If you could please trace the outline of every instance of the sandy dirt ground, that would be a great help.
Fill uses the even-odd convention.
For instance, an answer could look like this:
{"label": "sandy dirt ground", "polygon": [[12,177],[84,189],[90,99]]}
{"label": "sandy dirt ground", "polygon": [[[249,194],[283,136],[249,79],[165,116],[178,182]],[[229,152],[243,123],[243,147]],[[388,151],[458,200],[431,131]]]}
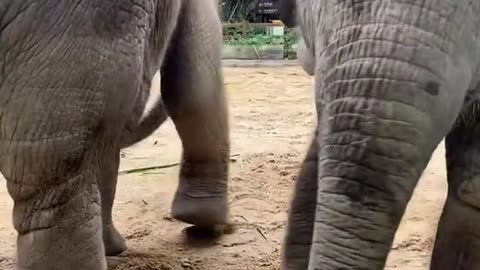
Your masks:
{"label": "sandy dirt ground", "polygon": [[[286,222],[286,215],[292,190],[301,161],[312,134],[312,129],[315,122],[312,81],[299,67],[271,67],[267,68],[226,68],[225,77],[231,111],[232,147],[231,178],[229,195],[233,220],[237,224],[235,232],[215,241],[214,245],[208,248],[194,247],[185,243],[185,224],[172,220],[169,216],[170,204],[177,184],[178,166],[145,172],[120,175],[114,213],[117,227],[128,240],[129,251],[120,257],[109,260],[111,270],[168,270],[187,269],[191,270],[210,269],[238,270],[279,269],[280,249]],[[443,145],[440,145],[433,157],[419,184],[398,232],[386,269],[427,269],[437,222],[446,193],[446,182]],[[172,122],[168,121],[154,135],[142,142],[122,152],[121,170],[174,163],[178,162],[181,151],[180,143]],[[11,269],[14,261],[15,245],[15,234],[11,224],[11,214],[12,202],[7,193],[4,180],[0,180],[0,269]]]}

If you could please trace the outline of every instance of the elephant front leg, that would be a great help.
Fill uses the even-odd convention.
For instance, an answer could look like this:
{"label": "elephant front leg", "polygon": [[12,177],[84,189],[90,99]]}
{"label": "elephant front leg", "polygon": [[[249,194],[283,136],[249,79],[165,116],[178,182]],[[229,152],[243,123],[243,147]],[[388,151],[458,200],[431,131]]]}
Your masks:
{"label": "elephant front leg", "polygon": [[317,135],[315,134],[306,157],[303,163],[295,188],[294,196],[290,207],[288,221],[288,226],[286,234],[282,257],[282,269],[286,270],[307,269],[310,258],[310,249],[312,244],[313,230],[317,197],[316,192],[318,188],[317,178],[318,172],[318,148]]}
{"label": "elephant front leg", "polygon": [[480,122],[478,117],[468,122],[460,121],[449,134],[446,138],[446,150],[448,185],[448,195],[438,227],[435,245],[432,257],[431,270],[451,270],[460,269],[465,270],[480,269],[480,175]]}
{"label": "elephant front leg", "polygon": [[105,249],[105,254],[108,256],[114,256],[119,254],[126,250],[127,248],[125,240],[116,229],[113,223],[112,214],[112,210],[115,197],[120,156],[120,151],[118,147],[114,147],[110,145],[108,150],[104,151],[106,155],[98,155],[99,159],[97,164],[99,164],[98,172],[99,186],[101,197],[102,224],[103,232],[103,238]]}
{"label": "elephant front leg", "polygon": [[162,96],[182,142],[183,151],[179,185],[173,201],[171,213],[173,217],[184,222],[200,226],[209,227],[219,224],[226,224],[228,216],[227,189],[230,148],[228,118],[223,83],[223,77],[221,65],[222,32],[220,22],[216,13],[216,8],[211,1],[191,1],[184,8],[178,23],[177,30],[165,60],[161,75]]}

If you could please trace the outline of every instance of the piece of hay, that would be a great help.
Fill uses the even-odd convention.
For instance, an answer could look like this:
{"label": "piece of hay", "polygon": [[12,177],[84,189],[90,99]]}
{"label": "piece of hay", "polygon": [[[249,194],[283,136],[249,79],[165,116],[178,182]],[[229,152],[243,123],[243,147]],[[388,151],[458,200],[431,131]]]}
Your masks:
{"label": "piece of hay", "polygon": [[[170,164],[153,166],[136,168],[132,169],[122,170],[124,171],[119,171],[118,175],[122,175],[134,173],[150,171],[151,170],[156,170],[168,168],[173,167],[180,165],[179,161],[175,163],[172,163]],[[230,162],[236,162],[237,160],[238,159],[234,158],[239,156],[239,154],[235,154],[230,156]]]}

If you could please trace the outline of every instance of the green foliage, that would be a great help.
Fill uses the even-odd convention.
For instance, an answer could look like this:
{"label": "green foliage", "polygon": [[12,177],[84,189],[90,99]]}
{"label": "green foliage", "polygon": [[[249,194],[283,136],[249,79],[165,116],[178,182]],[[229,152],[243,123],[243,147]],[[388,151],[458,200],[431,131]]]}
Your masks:
{"label": "green foliage", "polygon": [[225,27],[224,32],[224,40],[225,44],[235,45],[236,44],[255,45],[280,44],[284,44],[289,47],[296,42],[296,38],[292,30],[287,28],[285,30],[285,36],[276,36],[266,35],[265,30],[251,29],[245,32],[245,37],[242,37],[242,30],[237,27]]}
{"label": "green foliage", "polygon": [[292,29],[286,27],[283,36],[273,36],[265,34],[265,29],[257,28],[259,29],[252,28],[248,28],[242,37],[242,28],[237,26],[228,26],[224,28],[224,44],[229,45],[249,45],[253,46],[272,45],[284,45],[285,55],[286,58],[292,59],[296,58],[296,52],[292,46],[298,41]]}
{"label": "green foliage", "polygon": [[285,48],[285,57],[290,59],[295,58],[296,58],[296,50],[293,49],[293,45],[297,42],[297,38],[294,32],[291,28],[286,28],[285,31],[284,36]]}
{"label": "green foliage", "polygon": [[284,39],[281,37],[277,37],[264,34],[257,34],[255,35],[248,36],[244,38],[242,38],[240,34],[240,36],[235,38],[231,38],[225,41],[224,43],[228,45],[252,45],[256,46],[269,45],[279,45],[284,44]]}
{"label": "green foliage", "polygon": [[[224,28],[224,40],[225,42],[233,40],[237,40],[242,39],[242,32],[241,28],[232,26],[229,26]],[[252,30],[246,32],[247,36],[251,36],[255,34]]]}

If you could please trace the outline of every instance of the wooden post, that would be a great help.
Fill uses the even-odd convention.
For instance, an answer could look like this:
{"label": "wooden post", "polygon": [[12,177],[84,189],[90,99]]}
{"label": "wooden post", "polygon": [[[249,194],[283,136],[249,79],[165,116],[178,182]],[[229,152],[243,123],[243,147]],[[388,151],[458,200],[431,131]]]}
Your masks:
{"label": "wooden post", "polygon": [[242,38],[246,38],[247,34],[247,28],[246,21],[242,21],[242,26],[241,24],[242,28]]}

